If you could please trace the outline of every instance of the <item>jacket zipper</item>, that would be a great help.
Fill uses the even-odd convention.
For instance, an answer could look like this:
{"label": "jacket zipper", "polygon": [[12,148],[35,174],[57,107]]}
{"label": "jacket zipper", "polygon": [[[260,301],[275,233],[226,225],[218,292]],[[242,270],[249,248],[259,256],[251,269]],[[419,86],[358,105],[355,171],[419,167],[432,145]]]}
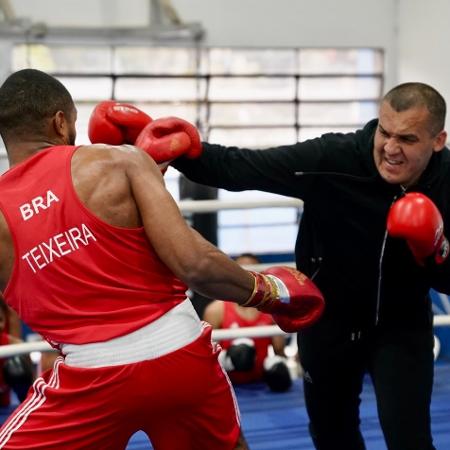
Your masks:
{"label": "jacket zipper", "polygon": [[[375,312],[375,326],[378,325],[379,319],[379,315],[381,300],[381,293],[382,277],[383,279],[382,272],[382,265],[385,249],[388,234],[387,227],[386,228],[383,239],[380,256],[379,261],[379,271],[377,289],[376,314]],[[402,186],[402,192],[394,197],[391,203],[391,207],[399,197],[404,194],[406,190]]]}
{"label": "jacket zipper", "polygon": [[379,272],[377,288],[377,296],[376,309],[375,322],[375,326],[378,325],[379,317],[379,312],[381,299],[381,295],[382,273],[382,264],[387,238],[387,230],[386,228],[384,235],[379,262]]}

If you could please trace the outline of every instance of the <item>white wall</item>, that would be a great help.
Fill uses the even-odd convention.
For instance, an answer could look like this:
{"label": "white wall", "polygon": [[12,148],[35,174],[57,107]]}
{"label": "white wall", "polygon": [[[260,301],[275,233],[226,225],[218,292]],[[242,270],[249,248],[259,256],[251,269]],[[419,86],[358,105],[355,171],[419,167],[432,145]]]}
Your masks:
{"label": "white wall", "polygon": [[148,23],[149,11],[149,1],[145,0],[29,0],[9,0],[17,16],[32,18],[34,22],[43,22],[51,26],[60,27],[64,27],[83,26],[87,27],[118,26],[128,27],[143,26]]}
{"label": "white wall", "polygon": [[[399,0],[399,7],[398,59],[397,61],[398,82],[421,81],[430,84],[441,92],[447,102],[448,110],[450,110],[450,0]],[[446,128],[450,134],[450,111],[448,111],[446,124]]]}

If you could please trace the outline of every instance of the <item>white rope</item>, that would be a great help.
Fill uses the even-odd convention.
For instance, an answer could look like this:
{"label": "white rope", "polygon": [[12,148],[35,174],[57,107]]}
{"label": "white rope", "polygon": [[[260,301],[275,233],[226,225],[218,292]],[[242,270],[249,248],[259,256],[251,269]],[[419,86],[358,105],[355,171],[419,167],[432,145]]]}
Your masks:
{"label": "white rope", "polygon": [[[244,328],[222,329],[213,330],[212,335],[213,339],[217,341],[235,339],[241,337],[249,337],[253,338],[262,337],[269,337],[287,334],[276,325],[267,325],[269,326],[248,327]],[[26,354],[33,352],[42,352],[55,351],[46,341],[37,341],[37,342],[13,344],[10,345],[0,346],[0,358],[5,358],[15,355]],[[434,327],[450,326],[450,315],[434,315]]]}
{"label": "white rope", "polygon": [[187,200],[179,201],[178,205],[181,211],[185,213],[199,213],[216,212],[221,210],[240,209],[266,208],[283,207],[290,207],[301,208],[303,204],[302,200],[290,198],[282,199],[264,200],[231,201],[229,200]]}
{"label": "white rope", "polygon": [[0,348],[0,358],[4,358],[16,355],[26,354],[37,351],[42,352],[46,352],[55,350],[45,341],[37,341],[35,342],[27,342],[2,346]]}
{"label": "white rope", "polygon": [[217,341],[234,339],[242,337],[258,338],[259,337],[269,337],[283,335],[287,334],[276,325],[265,325],[267,326],[246,327],[242,328],[222,329],[217,329],[213,330],[212,334],[212,338]]}
{"label": "white rope", "polygon": [[[233,329],[221,329],[213,330],[212,335],[213,339],[217,341],[223,340],[234,339],[240,337],[261,337],[282,335],[285,334],[278,326],[272,326],[267,326],[252,327]],[[55,351],[46,341],[37,341],[35,342],[27,342],[2,346],[0,346],[0,358],[4,358],[15,355],[21,354],[25,354],[37,351],[42,352]]]}
{"label": "white rope", "polygon": [[435,327],[444,326],[450,326],[450,315],[434,315],[434,318],[433,323]]}

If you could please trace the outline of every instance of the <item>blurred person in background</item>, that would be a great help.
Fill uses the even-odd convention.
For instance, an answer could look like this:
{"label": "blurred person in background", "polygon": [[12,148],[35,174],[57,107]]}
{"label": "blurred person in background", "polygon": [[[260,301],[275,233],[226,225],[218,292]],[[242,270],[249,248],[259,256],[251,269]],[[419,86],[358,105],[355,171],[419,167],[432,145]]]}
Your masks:
{"label": "blurred person in background", "polygon": [[[5,407],[11,405],[11,389],[15,394],[20,402],[24,399],[35,377],[32,363],[28,354],[24,355],[16,355],[5,358],[0,358],[0,406]],[[14,344],[24,342],[19,338],[10,334],[11,322],[15,324],[20,323],[15,312],[8,307],[2,297],[0,299],[0,346]],[[17,334],[17,328],[13,327]]]}

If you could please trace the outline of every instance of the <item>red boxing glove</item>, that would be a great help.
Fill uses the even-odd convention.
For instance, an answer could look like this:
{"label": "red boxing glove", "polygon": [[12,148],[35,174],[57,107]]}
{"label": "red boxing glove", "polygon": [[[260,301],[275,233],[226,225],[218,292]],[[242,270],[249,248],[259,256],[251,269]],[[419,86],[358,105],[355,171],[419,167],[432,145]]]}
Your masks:
{"label": "red boxing glove", "polygon": [[145,151],[154,159],[156,163],[168,163],[180,156],[185,155],[189,158],[193,159],[199,157],[202,151],[201,139],[198,131],[196,127],[183,119],[173,117],[157,119],[148,124],[141,132],[134,144]]}
{"label": "red boxing glove", "polygon": [[255,287],[251,297],[241,306],[251,307],[255,307],[260,311],[272,314],[274,320],[282,330],[288,333],[292,333],[309,326],[316,322],[322,314],[325,306],[323,295],[311,280],[302,273],[292,268],[283,266],[279,266],[266,269],[260,273],[252,272],[255,277]]}
{"label": "red boxing glove", "polygon": [[449,252],[449,244],[443,232],[444,230],[443,219],[438,209],[431,199],[420,193],[412,192],[406,194],[392,205],[388,214],[387,223],[387,230],[389,235],[393,237],[405,239],[417,263],[423,266],[427,258],[432,256],[437,264],[443,263],[448,256]]}
{"label": "red boxing glove", "polygon": [[130,104],[113,101],[103,101],[95,107],[90,117],[88,127],[88,134],[89,138],[92,143],[101,143],[113,145],[130,144],[134,144],[139,134],[145,126],[152,122],[152,118],[142,111]]}

